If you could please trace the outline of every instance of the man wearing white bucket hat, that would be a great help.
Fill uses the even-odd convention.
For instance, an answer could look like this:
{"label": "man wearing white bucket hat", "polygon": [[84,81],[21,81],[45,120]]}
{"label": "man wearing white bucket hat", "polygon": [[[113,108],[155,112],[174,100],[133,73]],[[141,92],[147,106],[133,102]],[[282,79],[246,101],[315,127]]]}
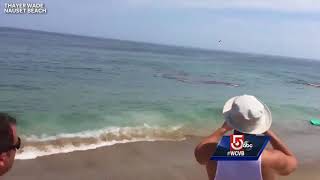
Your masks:
{"label": "man wearing white bucket hat", "polygon": [[[244,95],[240,96],[237,96],[230,99],[225,103],[223,110],[223,114],[225,118],[224,124],[211,135],[204,139],[195,149],[195,156],[198,162],[203,165],[206,165],[209,180],[232,180],[236,179],[243,180],[271,180],[275,179],[276,175],[288,175],[294,171],[297,167],[297,161],[294,155],[278,137],[269,129],[272,123],[272,117],[269,108],[255,97],[248,95]],[[272,146],[272,149],[265,149],[260,157],[257,161],[218,161],[210,160],[211,155],[216,151],[217,145],[224,134],[233,129],[235,134],[264,134],[270,136],[270,142]]]}

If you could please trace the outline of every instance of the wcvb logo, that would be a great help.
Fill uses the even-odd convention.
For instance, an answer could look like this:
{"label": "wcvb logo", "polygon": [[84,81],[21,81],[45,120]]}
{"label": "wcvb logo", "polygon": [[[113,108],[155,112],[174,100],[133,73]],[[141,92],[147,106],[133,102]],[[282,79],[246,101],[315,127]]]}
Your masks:
{"label": "wcvb logo", "polygon": [[230,151],[241,151],[243,149],[244,141],[244,135],[231,135],[230,138]]}
{"label": "wcvb logo", "polygon": [[245,141],[244,135],[231,135],[230,138],[230,151],[241,151],[246,150],[244,151],[249,151],[253,148],[253,144],[247,140]]}

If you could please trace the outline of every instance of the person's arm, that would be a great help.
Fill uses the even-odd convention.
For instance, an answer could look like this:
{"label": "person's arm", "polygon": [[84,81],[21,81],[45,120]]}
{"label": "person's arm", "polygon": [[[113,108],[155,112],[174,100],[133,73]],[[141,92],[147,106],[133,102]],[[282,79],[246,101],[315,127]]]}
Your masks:
{"label": "person's arm", "polygon": [[222,127],[218,128],[213,134],[207,137],[201,142],[197,146],[194,153],[197,161],[201,164],[206,164],[209,160],[212,154],[216,151],[216,147],[219,141],[224,134],[228,131],[232,129],[232,128],[229,127],[226,122],[225,122]]}
{"label": "person's arm", "polygon": [[270,130],[268,130],[265,134],[269,136],[270,136],[270,142],[273,148],[271,151],[267,152],[268,156],[266,160],[266,165],[270,167],[275,170],[281,175],[288,175],[294,171],[297,167],[298,163],[296,158],[292,152],[289,149],[280,139],[275,133]]}

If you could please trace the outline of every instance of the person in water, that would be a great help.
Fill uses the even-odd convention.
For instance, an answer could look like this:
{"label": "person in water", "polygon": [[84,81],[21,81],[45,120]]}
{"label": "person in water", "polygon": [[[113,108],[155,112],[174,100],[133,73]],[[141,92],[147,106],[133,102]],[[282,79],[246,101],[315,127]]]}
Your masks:
{"label": "person in water", "polygon": [[5,113],[0,113],[0,176],[4,175],[6,173],[12,168],[14,161],[16,152],[20,147],[21,141],[19,137],[17,136],[16,125],[16,119],[12,117]]}
{"label": "person in water", "polygon": [[[276,176],[280,175],[285,176],[291,174],[297,167],[298,162],[295,156],[273,131],[270,130],[272,119],[271,113],[268,107],[256,98],[254,96],[246,95],[232,97],[226,103],[223,110],[225,121],[222,127],[215,130],[213,134],[205,138],[199,143],[195,149],[195,156],[197,161],[201,164],[206,166],[207,173],[210,180],[233,180],[237,179],[242,180],[271,180],[276,179]],[[265,149],[257,161],[218,161],[210,160],[211,155],[215,152],[217,145],[224,134],[233,130],[235,134],[264,134],[270,137],[271,149]]]}

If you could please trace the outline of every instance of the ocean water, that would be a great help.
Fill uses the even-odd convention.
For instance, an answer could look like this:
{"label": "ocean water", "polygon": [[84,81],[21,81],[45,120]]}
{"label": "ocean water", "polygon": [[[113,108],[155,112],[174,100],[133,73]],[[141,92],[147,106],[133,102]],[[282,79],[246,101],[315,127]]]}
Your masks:
{"label": "ocean water", "polygon": [[320,87],[320,61],[272,56],[206,50],[106,39],[94,38],[0,27],[0,111],[7,112],[17,117],[19,131],[24,140],[24,147],[17,157],[21,159],[32,158],[43,155],[89,149],[107,145],[137,141],[176,140],[184,139],[186,135],[202,135],[211,131],[223,122],[222,108],[226,100],[236,95],[249,94],[257,96],[269,106],[272,112],[274,124],[286,129],[309,128],[308,119],[320,116]]}

